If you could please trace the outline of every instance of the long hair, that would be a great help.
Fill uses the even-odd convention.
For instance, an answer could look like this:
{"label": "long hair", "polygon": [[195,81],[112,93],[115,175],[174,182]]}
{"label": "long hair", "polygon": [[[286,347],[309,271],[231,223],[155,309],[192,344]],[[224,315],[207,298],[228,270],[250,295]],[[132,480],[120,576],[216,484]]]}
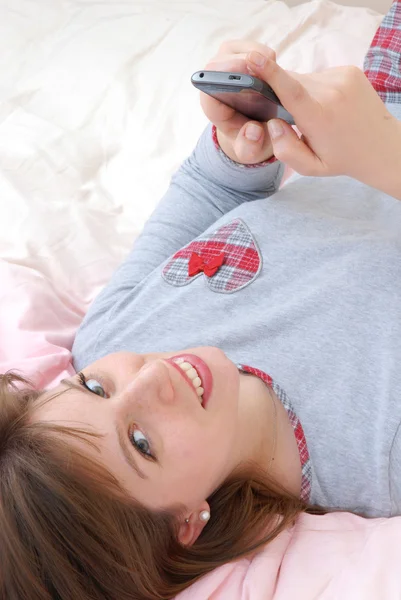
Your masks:
{"label": "long hair", "polygon": [[250,553],[267,543],[292,524],[301,511],[320,513],[324,511],[308,505],[286,492],[255,469],[233,475],[220,485],[208,499],[211,509],[211,518],[196,542],[190,548],[180,544],[177,538],[177,520],[184,517],[181,506],[162,511],[150,510],[142,506],[124,491],[114,476],[102,465],[82,452],[71,442],[71,438],[80,438],[93,445],[95,435],[80,429],[31,420],[35,403],[40,400],[41,393],[34,390],[27,380],[13,373],[0,376],[0,599],[7,600],[169,600],[216,567]]}

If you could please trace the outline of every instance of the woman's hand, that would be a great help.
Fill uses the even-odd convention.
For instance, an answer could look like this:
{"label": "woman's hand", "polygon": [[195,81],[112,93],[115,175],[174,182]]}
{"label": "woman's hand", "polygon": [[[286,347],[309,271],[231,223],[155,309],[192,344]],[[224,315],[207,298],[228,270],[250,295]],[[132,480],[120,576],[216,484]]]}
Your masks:
{"label": "woman's hand", "polygon": [[[247,57],[248,71],[271,85],[283,105],[293,116],[297,127],[302,134],[301,140],[289,124],[279,119],[270,120],[268,125],[273,144],[274,155],[302,175],[321,176],[346,175],[383,190],[374,177],[380,169],[389,174],[391,164],[392,172],[401,173],[401,125],[390,113],[362,71],[354,66],[332,68],[315,74],[298,74],[286,71],[280,67],[263,52],[260,56],[252,52]],[[255,64],[255,58],[259,59],[260,65]]]}
{"label": "woman's hand", "polygon": [[[201,104],[207,118],[216,126],[218,141],[223,151],[234,161],[244,164],[253,164],[262,162],[272,157],[273,153],[271,141],[266,124],[251,120],[233,109],[204,93],[201,93]],[[240,72],[241,73],[248,74],[246,56],[253,51],[257,51],[273,62],[277,59],[274,51],[261,43],[239,40],[235,40],[222,44],[215,58],[210,61],[206,67],[207,70]]]}

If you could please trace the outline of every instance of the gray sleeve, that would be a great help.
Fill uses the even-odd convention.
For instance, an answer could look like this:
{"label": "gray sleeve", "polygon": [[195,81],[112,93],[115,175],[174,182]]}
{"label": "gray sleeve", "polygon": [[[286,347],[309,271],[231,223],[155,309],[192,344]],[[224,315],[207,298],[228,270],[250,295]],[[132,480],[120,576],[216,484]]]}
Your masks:
{"label": "gray sleeve", "polygon": [[390,455],[389,476],[390,489],[391,507],[391,516],[397,516],[401,515],[401,423],[398,427],[392,446]]}
{"label": "gray sleeve", "polygon": [[225,214],[245,202],[267,197],[278,190],[285,166],[278,161],[264,166],[247,168],[230,160],[213,142],[211,126],[207,126],[191,156],[186,159],[174,176],[166,193],[150,217],[128,256],[113,275],[110,281],[97,297],[88,312],[85,321],[96,318],[105,313],[116,299],[116,294],[132,289],[156,268],[182,247],[194,239]]}
{"label": "gray sleeve", "polygon": [[207,126],[191,156],[187,158],[173,177],[168,190],[145,225],[126,260],[115,274],[114,279],[125,279],[128,270],[131,287],[139,282],[169,257],[199,235],[225,214],[245,202],[267,197],[274,193],[279,187],[284,169],[283,164],[278,161],[265,166],[247,168],[228,159],[224,153],[215,147],[212,137],[211,126]]}

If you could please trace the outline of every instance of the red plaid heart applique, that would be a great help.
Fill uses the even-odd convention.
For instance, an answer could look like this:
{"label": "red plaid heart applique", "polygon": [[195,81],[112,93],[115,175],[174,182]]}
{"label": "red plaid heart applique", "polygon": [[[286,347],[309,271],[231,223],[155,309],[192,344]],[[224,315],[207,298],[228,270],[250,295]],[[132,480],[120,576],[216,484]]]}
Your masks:
{"label": "red plaid heart applique", "polygon": [[202,275],[207,285],[212,291],[222,293],[230,293],[242,289],[258,276],[262,265],[262,258],[250,231],[243,221],[238,218],[220,227],[213,232],[202,235],[172,256],[163,269],[162,275],[166,282],[172,285],[179,286],[187,285]]}

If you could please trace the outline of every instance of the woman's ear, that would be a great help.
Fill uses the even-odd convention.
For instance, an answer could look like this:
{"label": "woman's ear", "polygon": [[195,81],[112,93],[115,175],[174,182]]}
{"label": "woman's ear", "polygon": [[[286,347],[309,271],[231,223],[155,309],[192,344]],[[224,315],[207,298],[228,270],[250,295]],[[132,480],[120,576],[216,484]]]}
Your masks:
{"label": "woman's ear", "polygon": [[[207,502],[205,500],[197,509],[186,516],[182,517],[179,524],[178,537],[178,541],[184,546],[190,546],[197,540],[203,529],[208,523],[210,517],[210,508]],[[209,518],[207,518],[208,514]]]}

